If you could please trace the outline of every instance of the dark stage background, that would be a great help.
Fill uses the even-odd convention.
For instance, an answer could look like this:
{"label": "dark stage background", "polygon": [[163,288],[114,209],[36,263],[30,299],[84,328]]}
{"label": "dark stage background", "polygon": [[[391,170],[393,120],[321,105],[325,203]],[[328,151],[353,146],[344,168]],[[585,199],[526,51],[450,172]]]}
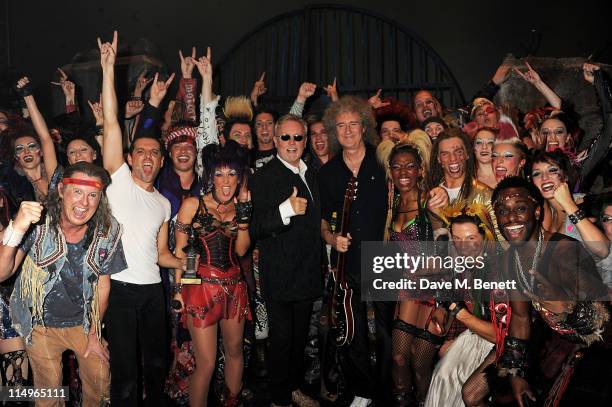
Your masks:
{"label": "dark stage background", "polygon": [[[60,92],[48,84],[56,79],[55,68],[68,63],[75,54],[95,48],[97,35],[110,40],[113,28],[119,31],[121,44],[135,44],[143,37],[157,46],[159,58],[173,71],[179,71],[178,48],[186,52],[195,44],[200,55],[208,44],[213,48],[213,62],[217,63],[227,57],[231,49],[250,32],[276,16],[303,8],[312,2],[295,0],[248,1],[242,0],[175,1],[141,0],[109,1],[20,1],[0,0],[0,72],[4,79],[23,73],[30,76],[36,88],[36,95],[44,107],[50,107],[52,92]],[[593,53],[595,61],[610,63],[612,51],[609,13],[604,12],[604,1],[539,2],[478,0],[453,2],[434,0],[426,1],[355,0],[334,2],[363,9],[395,22],[413,32],[438,54],[457,80],[465,97],[469,98],[492,74],[508,52],[518,56],[533,55],[541,57],[587,57]],[[269,93],[273,96],[276,89],[268,84]],[[340,94],[344,78],[338,77]],[[241,91],[248,95],[250,85]],[[252,84],[254,77],[246,81]],[[298,81],[310,79],[305,76]]]}

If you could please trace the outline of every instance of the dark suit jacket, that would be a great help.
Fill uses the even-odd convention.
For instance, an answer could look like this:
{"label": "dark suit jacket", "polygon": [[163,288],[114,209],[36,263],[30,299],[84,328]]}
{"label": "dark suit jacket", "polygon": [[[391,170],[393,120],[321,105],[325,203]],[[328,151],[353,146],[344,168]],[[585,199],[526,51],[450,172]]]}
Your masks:
{"label": "dark suit jacket", "polygon": [[[322,295],[323,279],[321,269],[321,240],[320,235],[321,213],[318,185],[314,172],[308,169],[305,175],[312,197],[299,175],[294,173],[276,157],[257,171],[249,183],[253,205],[253,214],[250,226],[251,237],[259,249],[259,265],[263,298],[274,301],[292,301],[317,298]],[[279,209],[279,205],[292,195],[294,185],[298,190],[298,196],[308,199],[306,214],[291,217],[289,225],[283,224]]]}

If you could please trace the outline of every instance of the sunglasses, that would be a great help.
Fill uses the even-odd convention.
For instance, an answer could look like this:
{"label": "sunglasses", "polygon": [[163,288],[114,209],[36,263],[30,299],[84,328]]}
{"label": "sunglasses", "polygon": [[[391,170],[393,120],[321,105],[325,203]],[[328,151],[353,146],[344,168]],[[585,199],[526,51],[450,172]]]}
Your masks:
{"label": "sunglasses", "polygon": [[607,223],[612,222],[612,216],[610,215],[603,215],[601,218],[601,222],[603,223]]}
{"label": "sunglasses", "polygon": [[16,145],[14,150],[16,155],[20,154],[27,148],[29,152],[34,152],[39,150],[40,148],[38,144],[33,142],[31,142],[24,146],[23,144]]}
{"label": "sunglasses", "polygon": [[297,142],[299,142],[303,140],[305,136],[304,135],[296,134],[294,135],[284,134],[279,136],[279,138],[283,141],[289,141],[293,136],[293,140]]}

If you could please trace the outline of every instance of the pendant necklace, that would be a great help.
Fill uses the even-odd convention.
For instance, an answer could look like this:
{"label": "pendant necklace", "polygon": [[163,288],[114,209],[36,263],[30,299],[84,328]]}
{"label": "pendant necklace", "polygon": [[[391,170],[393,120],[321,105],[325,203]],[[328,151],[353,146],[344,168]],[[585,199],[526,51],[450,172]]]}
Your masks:
{"label": "pendant necklace", "polygon": [[228,211],[229,207],[229,206],[232,202],[232,198],[231,198],[224,202],[218,199],[216,195],[216,191],[214,189],[212,192],[212,196],[214,200],[217,204],[217,208],[216,209],[219,214],[224,214]]}
{"label": "pendant necklace", "polygon": [[529,277],[525,275],[520,257],[517,249],[515,252],[515,262],[518,273],[517,273],[523,286],[532,293],[535,280],[535,272],[537,265],[537,263],[541,253],[542,243],[544,238],[542,228],[539,228],[538,234],[538,238],[536,247],[534,255],[532,261],[531,267],[528,271]]}

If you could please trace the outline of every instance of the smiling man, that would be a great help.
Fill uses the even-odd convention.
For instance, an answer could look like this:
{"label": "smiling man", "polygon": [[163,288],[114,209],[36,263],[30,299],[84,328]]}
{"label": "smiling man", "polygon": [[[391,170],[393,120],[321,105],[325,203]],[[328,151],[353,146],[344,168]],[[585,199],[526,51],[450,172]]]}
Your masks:
{"label": "smiling man", "polygon": [[303,407],[312,407],[320,405],[302,392],[299,388],[303,378],[304,351],[308,335],[308,328],[314,300],[322,295],[320,224],[320,206],[318,184],[314,173],[301,158],[307,144],[306,124],[299,116],[287,115],[280,118],[276,124],[274,142],[277,156],[256,172],[250,184],[254,211],[250,226],[251,238],[258,241],[262,288],[268,315],[270,353],[268,357],[271,395],[274,406],[296,405]]}
{"label": "smiling man", "polygon": [[[345,272],[348,285],[353,291],[351,304],[354,317],[354,337],[351,343],[341,349],[345,355],[342,366],[349,393],[355,395],[350,407],[365,407],[371,405],[374,397],[381,398],[381,405],[388,405],[389,401],[383,399],[392,394],[390,373],[391,357],[391,328],[395,303],[378,301],[373,303],[376,323],[377,347],[377,362],[376,373],[371,370],[368,346],[367,307],[361,296],[361,241],[383,241],[387,209],[387,181],[384,167],[377,161],[375,145],[378,139],[373,111],[366,101],[352,96],[344,96],[327,108],[324,115],[324,121],[329,140],[335,154],[319,171],[322,210],[321,235],[326,242],[332,246],[331,264],[336,265],[338,253],[346,253],[346,265]],[[347,236],[342,236],[332,226],[336,220],[342,219],[347,186],[353,177],[358,181],[357,196],[351,204],[350,213],[343,216],[350,216]]]}
{"label": "smiling man", "polygon": [[[510,245],[503,261],[506,277],[516,281],[520,290],[511,297],[510,306],[513,311],[508,333],[504,340],[504,350],[498,364],[499,376],[510,376],[513,394],[519,406],[523,407],[526,398],[535,400],[534,394],[547,394],[547,400],[562,398],[564,388],[532,392],[528,378],[537,376],[529,373],[528,354],[538,355],[540,349],[529,349],[534,346],[531,340],[532,308],[539,313],[544,322],[567,342],[582,345],[569,351],[561,348],[555,350],[555,359],[578,362],[585,352],[584,348],[605,337],[604,331],[608,328],[609,312],[604,303],[597,300],[606,299],[606,291],[591,257],[577,240],[558,233],[550,234],[542,228],[544,198],[533,184],[519,177],[508,177],[500,182],[493,193],[494,206],[500,230]],[[555,372],[549,367],[545,373],[547,377],[555,378],[561,371]],[[582,348],[582,354],[576,359],[576,351]]]}
{"label": "smiling man", "polygon": [[[202,186],[201,181],[195,172],[196,154],[196,144],[197,128],[187,123],[181,123],[170,129],[166,137],[165,147],[169,157],[171,165],[166,165],[162,167],[156,182],[156,187],[162,195],[170,201],[171,207],[171,220],[177,214],[182,202],[186,197],[199,195]],[[172,225],[170,225],[170,231],[172,231]]]}
{"label": "smiling man", "polygon": [[431,117],[442,117],[442,108],[440,102],[434,97],[430,91],[426,90],[420,90],[414,95],[413,100],[413,107],[419,124],[423,123],[427,119]]}
{"label": "smiling man", "polygon": [[[464,133],[457,129],[449,129],[439,134],[432,148],[431,168],[428,174],[430,187],[441,186],[448,193],[451,206],[463,207],[472,203],[477,203],[485,206],[488,214],[489,227],[495,227],[495,216],[491,203],[491,188],[476,179],[475,158],[471,144]],[[502,239],[496,227],[496,239]]]}
{"label": "smiling man", "polygon": [[[62,353],[70,348],[77,355],[81,380],[83,384],[83,405],[100,405],[107,401],[109,384],[108,351],[101,338],[101,321],[107,308],[110,288],[110,274],[121,272],[126,266],[121,240],[121,226],[112,216],[103,192],[111,181],[106,171],[90,163],[81,162],[67,168],[57,188],[52,191],[47,202],[47,215],[41,223],[43,208],[39,202],[23,202],[15,218],[5,231],[0,249],[0,281],[7,279],[22,265],[11,299],[11,313],[15,330],[26,339],[28,355],[34,375],[34,385],[38,388],[58,388],[62,382]],[[38,400],[37,405],[56,405],[56,400]],[[22,243],[23,238],[32,225],[36,225]]]}
{"label": "smiling man", "polygon": [[[110,368],[113,379],[111,387],[111,403],[115,406],[132,406],[138,403],[139,364],[143,365],[144,384],[147,402],[163,406],[165,398],[163,391],[166,372],[167,354],[165,302],[159,267],[183,269],[184,262],[174,256],[168,248],[168,226],[171,208],[168,200],[160,194],[154,186],[154,182],[164,161],[161,141],[149,135],[137,135],[131,144],[126,164],[123,157],[122,134],[117,117],[118,108],[114,85],[114,66],[117,49],[117,35],[115,31],[112,43],[99,43],[103,76],[104,146],[103,162],[113,181],[108,191],[109,202],[114,215],[124,228],[123,240],[128,268],[113,276],[111,283],[112,288],[106,322],[111,355]],[[173,77],[164,82],[156,75],[151,86],[151,98],[161,101],[165,95]]]}

